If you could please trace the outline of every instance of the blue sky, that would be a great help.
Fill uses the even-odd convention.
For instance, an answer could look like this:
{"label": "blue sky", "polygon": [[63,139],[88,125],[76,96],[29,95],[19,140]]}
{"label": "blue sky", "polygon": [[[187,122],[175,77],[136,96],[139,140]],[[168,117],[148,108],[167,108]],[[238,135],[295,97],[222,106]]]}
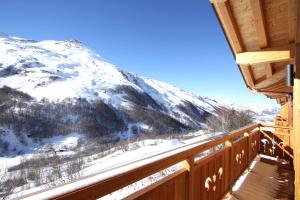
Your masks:
{"label": "blue sky", "polygon": [[267,99],[261,95],[251,95],[245,85],[220,26],[208,0],[42,0],[23,0],[1,0],[0,7],[0,17],[1,31],[9,35],[38,40],[52,39],[59,40],[78,39],[88,46],[96,51],[106,60],[116,65],[120,68],[140,75],[170,83],[182,89],[204,96],[233,100],[242,103],[268,103],[275,104],[274,100]]}

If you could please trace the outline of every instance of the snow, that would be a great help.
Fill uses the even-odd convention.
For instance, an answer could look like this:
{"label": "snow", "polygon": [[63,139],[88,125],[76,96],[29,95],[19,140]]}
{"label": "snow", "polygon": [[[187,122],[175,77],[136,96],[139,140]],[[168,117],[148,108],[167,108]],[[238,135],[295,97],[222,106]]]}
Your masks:
{"label": "snow", "polygon": [[[189,102],[195,105],[199,112],[207,112],[214,113],[220,107],[229,104],[219,101],[189,93],[163,82],[139,76],[122,71],[112,64],[104,60],[96,53],[79,42],[74,40],[64,41],[47,40],[43,41],[34,41],[16,37],[0,36],[0,87],[7,86],[29,94],[37,100],[47,98],[51,101],[62,100],[66,98],[85,98],[89,100],[101,100],[117,108],[122,106],[129,110],[133,106],[131,102],[125,99],[127,94],[113,92],[118,86],[129,86],[142,93],[146,93],[165,109],[165,113],[183,123],[194,120],[177,107]],[[174,147],[184,151],[185,145],[198,145],[200,141],[213,135],[202,135],[199,131],[200,136],[189,140],[145,140],[138,143],[133,143],[128,146],[128,151],[110,149],[113,153],[88,163],[80,173],[87,178],[73,184],[66,186],[66,190],[71,190],[93,182],[98,181],[129,169],[152,161],[161,158],[154,155],[163,151],[168,152],[163,156],[168,156],[171,152],[175,152]],[[12,157],[0,157],[0,162],[7,167],[17,166],[22,158],[33,156],[45,149],[53,148],[54,151],[63,151],[59,155],[67,155],[73,153],[72,149],[78,146],[84,136],[78,132],[35,141],[25,136],[27,145],[20,142],[9,128],[0,126],[0,140],[10,142],[9,150]],[[151,130],[151,125],[141,123],[129,124],[128,131],[120,133],[121,138],[130,140],[133,134],[132,127],[137,127],[144,130]],[[273,107],[266,107],[261,106],[252,108],[264,116],[259,120],[265,119],[269,121],[276,111]],[[46,188],[48,188],[44,185],[14,194],[19,196]],[[77,121],[76,115],[67,116],[65,120]],[[234,104],[234,108],[250,108]],[[24,156],[16,156],[21,150]],[[12,73],[6,73],[12,67]],[[146,158],[141,161],[137,161],[141,158]],[[199,126],[204,127],[200,122]],[[56,191],[61,192],[61,188]]]}
{"label": "snow", "polygon": [[82,134],[76,133],[72,133],[65,136],[62,135],[56,136],[49,138],[43,139],[41,143],[45,145],[49,146],[54,149],[53,150],[57,152],[57,151],[68,150],[77,147],[80,141],[84,139],[84,137]]}
{"label": "snow", "polygon": [[[116,106],[118,106],[125,102],[122,95],[111,95],[110,91],[117,87],[126,85],[134,88],[140,92],[145,92],[160,104],[182,115],[186,115],[174,107],[188,101],[208,111],[215,111],[214,106],[218,107],[218,103],[211,101],[208,104],[209,99],[204,99],[190,93],[185,92],[171,85],[158,81],[137,76],[120,70],[115,66],[105,61],[97,54],[77,41],[56,41],[50,40],[38,42],[15,37],[11,38],[0,38],[0,63],[3,63],[0,67],[0,72],[10,66],[13,66],[19,73],[2,76],[0,80],[0,87],[8,86],[29,94],[38,99],[47,98],[51,100],[61,100],[67,98],[83,97],[91,100],[99,98]],[[51,77],[57,77],[57,80],[52,80]]]}
{"label": "snow", "polygon": [[[164,113],[170,116],[185,124],[193,122],[199,126],[202,125],[177,107],[190,102],[196,106],[199,112],[204,112],[215,113],[218,108],[225,105],[231,105],[239,109],[244,107],[249,109],[250,106],[233,105],[223,100],[215,100],[208,98],[199,96],[179,89],[174,86],[160,81],[147,78],[123,71],[119,69],[114,65],[104,60],[95,52],[77,40],[59,41],[50,40],[40,41],[35,41],[14,37],[0,37],[0,87],[7,86],[21,91],[27,93],[38,100],[47,98],[51,101],[62,100],[66,98],[85,98],[88,100],[101,100],[117,108],[122,107],[129,108],[134,104],[126,99],[126,93],[119,94],[113,91],[120,86],[129,86],[142,93],[146,93],[165,109]],[[263,114],[258,120],[269,121],[276,111],[272,106],[252,106],[251,109]],[[13,73],[7,75],[7,71],[11,66]]]}
{"label": "snow", "polygon": [[[46,192],[40,193],[32,197],[27,198],[30,199],[32,198],[37,199],[43,199],[59,195],[68,191],[72,191],[81,187],[92,184],[127,171],[164,158],[178,153],[194,147],[202,143],[208,142],[213,135],[212,133],[207,135],[203,135],[190,139],[184,140],[174,139],[170,140],[158,139],[148,139],[129,144],[129,147],[128,151],[117,150],[111,149],[112,153],[106,156],[87,163],[85,167],[81,172],[82,176],[79,181],[76,181],[50,190]],[[105,199],[120,199],[121,195],[123,197],[132,193],[137,190],[142,188],[162,178],[160,174],[154,174],[152,178],[144,179],[137,183],[136,183],[129,187],[124,188],[104,198]],[[29,194],[44,189],[48,188],[44,185],[17,192],[10,197],[14,198]],[[167,169],[164,173],[169,174],[183,167],[180,163]],[[223,133],[217,133],[216,136],[221,136]]]}
{"label": "snow", "polygon": [[[0,86],[6,85],[13,88],[18,89],[40,99],[45,97],[52,100],[59,99],[63,99],[69,97],[84,97],[93,98],[95,91],[108,89],[116,85],[123,84],[132,85],[122,75],[115,66],[102,60],[93,52],[79,43],[75,43],[71,41],[52,41],[32,42],[24,41],[24,39],[0,38],[0,62],[3,69],[8,66],[15,65],[15,68],[22,68],[22,60],[28,62],[32,60],[43,64],[38,66],[34,66],[26,69],[26,72],[1,78]],[[53,75],[58,76],[60,81],[52,81],[48,78]]]}
{"label": "snow", "polygon": [[[72,133],[65,135],[61,135],[43,139],[40,141],[33,141],[29,138],[27,138],[27,144],[22,144],[16,136],[13,131],[9,129],[4,127],[0,127],[0,131],[5,131],[4,134],[0,134],[0,140],[4,142],[8,142],[10,155],[9,157],[3,157],[0,153],[0,163],[4,165],[1,167],[9,168],[20,164],[21,160],[25,158],[30,158],[30,157],[38,155],[38,153],[42,153],[45,151],[53,150],[60,155],[67,155],[73,153],[72,149],[78,146],[79,142],[84,139],[84,135],[77,133]],[[22,155],[16,155],[20,152],[22,152]]]}

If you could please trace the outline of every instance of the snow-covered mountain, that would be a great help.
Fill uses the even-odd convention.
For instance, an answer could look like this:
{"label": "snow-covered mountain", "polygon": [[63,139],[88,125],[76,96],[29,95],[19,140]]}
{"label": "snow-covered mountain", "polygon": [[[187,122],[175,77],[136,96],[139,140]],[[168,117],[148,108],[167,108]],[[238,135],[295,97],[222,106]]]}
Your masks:
{"label": "snow-covered mountain", "polygon": [[214,100],[198,96],[184,91],[163,82],[142,77],[126,72],[103,60],[100,56],[77,40],[61,41],[37,41],[7,36],[3,34],[0,37],[0,112],[0,137],[3,144],[7,142],[4,136],[13,130],[23,144],[27,143],[32,138],[43,138],[55,136],[62,134],[82,134],[89,133],[95,137],[109,135],[109,138],[121,138],[133,134],[150,133],[163,134],[204,128],[206,117],[213,114],[217,116],[218,112],[223,109],[223,105]]}

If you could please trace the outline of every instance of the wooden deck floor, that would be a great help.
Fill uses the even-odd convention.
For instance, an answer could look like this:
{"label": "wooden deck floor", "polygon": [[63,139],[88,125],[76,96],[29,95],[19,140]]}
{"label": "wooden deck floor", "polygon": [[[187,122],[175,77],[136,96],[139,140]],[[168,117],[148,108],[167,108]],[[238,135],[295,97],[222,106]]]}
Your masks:
{"label": "wooden deck floor", "polygon": [[255,199],[256,200],[281,199],[294,199],[294,174],[293,169],[290,165],[274,160],[261,156],[257,156],[253,162],[250,167],[239,179],[236,183],[232,190],[232,194],[226,196],[224,199],[229,200],[234,200],[238,199],[251,200]]}

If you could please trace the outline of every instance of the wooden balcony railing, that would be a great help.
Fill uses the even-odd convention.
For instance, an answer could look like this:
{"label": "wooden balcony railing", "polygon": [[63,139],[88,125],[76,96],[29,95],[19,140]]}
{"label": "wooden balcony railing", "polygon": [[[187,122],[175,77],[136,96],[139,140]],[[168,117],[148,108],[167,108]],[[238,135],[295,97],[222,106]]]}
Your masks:
{"label": "wooden balcony railing", "polygon": [[[25,196],[31,199],[96,199],[111,193],[115,191],[138,181],[155,173],[165,169],[178,163],[183,163],[183,167],[174,173],[165,177],[158,181],[130,195],[125,199],[164,199],[162,200],[175,199],[179,200],[188,199],[221,199],[226,193],[230,191],[234,183],[247,168],[258,153],[263,152],[263,145],[260,144],[261,137],[265,136],[260,132],[261,124],[253,124],[223,135],[217,136],[201,143],[195,143],[187,145],[153,156],[136,161],[132,163],[117,167],[106,172],[92,176],[83,178],[80,181],[80,185],[76,182],[71,183],[49,190]],[[205,151],[220,145],[223,147],[210,154],[198,159],[198,155]],[[268,140],[273,138],[265,138]]]}
{"label": "wooden balcony railing", "polygon": [[260,144],[261,148],[260,149],[260,153],[265,154],[271,156],[282,158],[291,162],[292,164],[293,160],[293,151],[292,136],[293,130],[292,128],[287,126],[271,125],[261,125],[260,128]]}
{"label": "wooden balcony railing", "polygon": [[275,134],[276,134],[278,138],[280,138],[283,142],[284,144],[282,145],[287,145],[293,148],[293,143],[292,136],[293,130],[289,127],[289,123],[288,120],[279,116],[275,118],[275,126],[273,126]]}

